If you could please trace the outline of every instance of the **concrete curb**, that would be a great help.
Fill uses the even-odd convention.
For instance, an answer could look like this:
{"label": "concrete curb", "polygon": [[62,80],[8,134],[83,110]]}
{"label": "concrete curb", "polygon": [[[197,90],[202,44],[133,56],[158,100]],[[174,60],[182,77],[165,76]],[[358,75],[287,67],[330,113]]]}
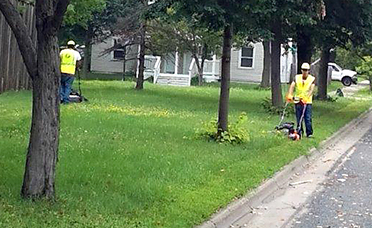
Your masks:
{"label": "concrete curb", "polygon": [[[337,142],[348,134],[351,128],[366,119],[368,115],[372,115],[372,108],[371,108],[360,115],[341,128],[330,137],[319,144],[319,149],[313,148],[310,150],[308,155],[302,156],[293,161],[289,164],[285,166],[280,170],[271,178],[263,182],[259,187],[248,193],[243,197],[230,203],[227,207],[215,213],[209,220],[198,226],[195,228],[223,228],[228,227],[236,221],[245,216],[253,215],[254,208],[260,205],[264,202],[268,202],[280,194],[282,189],[289,184],[292,176],[305,170],[306,167],[314,161],[321,157],[326,149]],[[345,152],[349,150],[351,148],[345,148]]]}

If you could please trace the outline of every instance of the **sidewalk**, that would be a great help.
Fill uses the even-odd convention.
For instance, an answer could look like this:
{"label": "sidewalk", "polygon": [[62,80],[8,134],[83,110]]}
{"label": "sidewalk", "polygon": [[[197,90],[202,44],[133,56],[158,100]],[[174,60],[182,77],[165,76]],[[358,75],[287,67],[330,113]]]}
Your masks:
{"label": "sidewalk", "polygon": [[[327,179],[329,174],[338,164],[342,163],[342,159],[348,154],[354,152],[352,148],[372,126],[372,108],[370,110],[354,120],[342,128],[327,140],[322,143],[319,150],[313,148],[309,156],[304,156],[297,159],[285,167],[272,178],[264,183],[254,191],[242,198],[233,202],[224,209],[214,215],[210,219],[197,228],[227,228],[232,227],[267,228],[283,228],[290,223],[295,215],[311,197],[315,193],[319,190],[319,186]],[[354,93],[367,85],[359,84],[342,89],[346,97],[354,95]]]}

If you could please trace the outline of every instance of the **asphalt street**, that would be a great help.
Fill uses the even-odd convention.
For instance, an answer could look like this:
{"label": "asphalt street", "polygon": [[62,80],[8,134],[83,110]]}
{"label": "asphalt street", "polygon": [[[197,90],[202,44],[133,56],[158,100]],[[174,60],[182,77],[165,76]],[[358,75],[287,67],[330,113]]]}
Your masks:
{"label": "asphalt street", "polygon": [[372,127],[351,149],[350,156],[345,158],[343,162],[329,174],[329,177],[313,195],[307,202],[303,208],[295,215],[293,221],[286,227],[297,228],[372,228]]}

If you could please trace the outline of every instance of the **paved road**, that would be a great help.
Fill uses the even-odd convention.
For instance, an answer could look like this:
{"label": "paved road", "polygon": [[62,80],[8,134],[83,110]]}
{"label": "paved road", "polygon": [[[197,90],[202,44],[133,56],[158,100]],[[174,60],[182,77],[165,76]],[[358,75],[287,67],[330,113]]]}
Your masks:
{"label": "paved road", "polygon": [[352,154],[331,173],[329,179],[324,182],[321,188],[317,191],[300,212],[296,215],[291,223],[286,227],[299,228],[372,228],[372,127],[359,142],[357,142],[351,150]]}

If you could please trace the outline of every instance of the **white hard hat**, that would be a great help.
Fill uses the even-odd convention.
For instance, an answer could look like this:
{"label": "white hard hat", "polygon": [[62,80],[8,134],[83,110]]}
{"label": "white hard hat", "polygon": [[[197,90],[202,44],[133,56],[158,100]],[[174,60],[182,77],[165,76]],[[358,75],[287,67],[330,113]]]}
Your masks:
{"label": "white hard hat", "polygon": [[75,42],[73,40],[69,40],[71,41],[68,41],[67,45],[71,46],[69,45],[74,46],[75,46]]}
{"label": "white hard hat", "polygon": [[308,70],[310,70],[310,66],[309,63],[305,63],[307,62],[304,63],[301,65],[301,69]]}

